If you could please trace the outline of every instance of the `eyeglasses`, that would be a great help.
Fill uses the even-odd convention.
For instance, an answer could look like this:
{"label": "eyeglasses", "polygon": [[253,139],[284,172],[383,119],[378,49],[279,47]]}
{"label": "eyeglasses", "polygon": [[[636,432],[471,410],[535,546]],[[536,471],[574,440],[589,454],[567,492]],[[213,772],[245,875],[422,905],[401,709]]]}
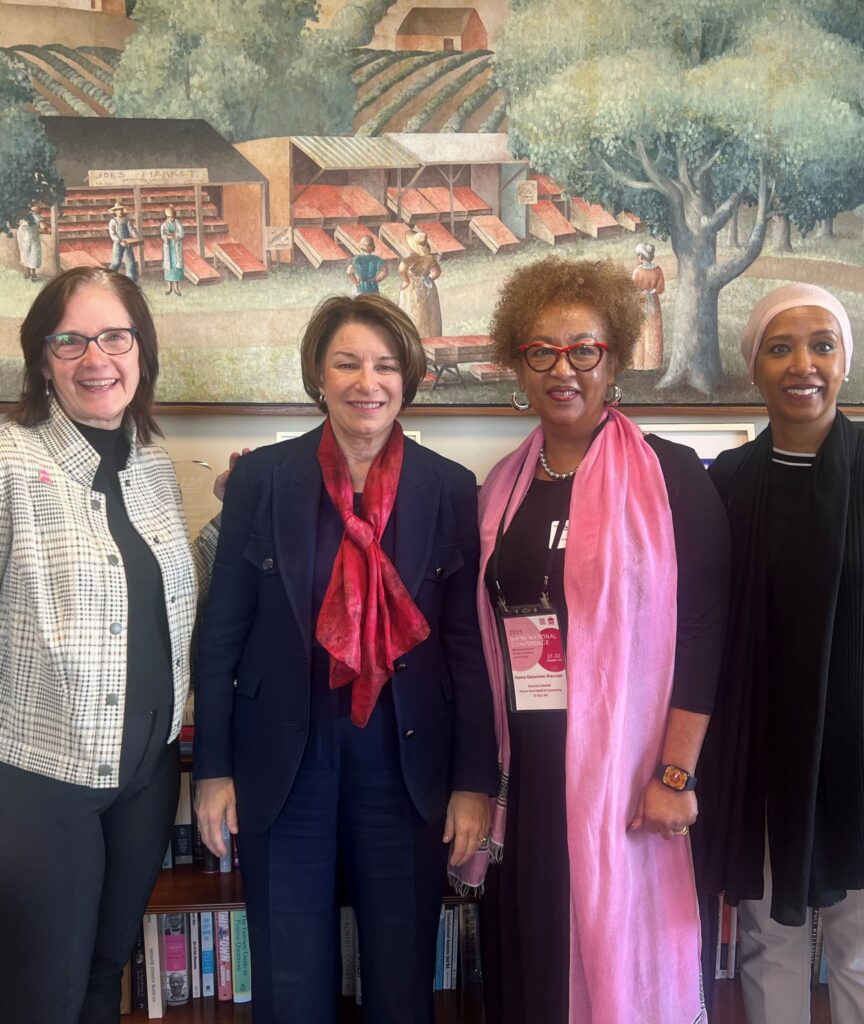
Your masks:
{"label": "eyeglasses", "polygon": [[75,360],[84,356],[90,343],[94,342],[107,355],[121,355],[130,351],[139,333],[135,327],[126,328],[109,328],[94,336],[90,337],[75,333],[65,333],[46,336],[44,340],[58,359]]}
{"label": "eyeglasses", "polygon": [[565,355],[570,366],[576,371],[585,372],[592,370],[598,365],[609,345],[586,334],[583,339],[567,346],[557,346],[545,341],[538,341],[521,344],[517,347],[529,368],[536,372],[541,373],[551,370],[557,363],[561,355]]}

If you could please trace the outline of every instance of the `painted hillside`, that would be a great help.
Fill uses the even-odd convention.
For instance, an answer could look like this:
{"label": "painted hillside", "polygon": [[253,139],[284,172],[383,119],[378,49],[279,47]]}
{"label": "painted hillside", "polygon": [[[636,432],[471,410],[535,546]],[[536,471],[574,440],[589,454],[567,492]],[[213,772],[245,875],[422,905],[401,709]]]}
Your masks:
{"label": "painted hillside", "polygon": [[[494,55],[486,50],[428,52],[357,49],[353,74],[356,94],[353,130],[358,135],[376,135],[387,132],[499,132],[507,129],[505,96],[494,81]],[[0,51],[26,66],[37,94],[32,108],[41,115],[86,116],[114,116],[113,75],[121,56],[121,50],[92,46],[73,48],[58,43],[43,46],[19,45]]]}

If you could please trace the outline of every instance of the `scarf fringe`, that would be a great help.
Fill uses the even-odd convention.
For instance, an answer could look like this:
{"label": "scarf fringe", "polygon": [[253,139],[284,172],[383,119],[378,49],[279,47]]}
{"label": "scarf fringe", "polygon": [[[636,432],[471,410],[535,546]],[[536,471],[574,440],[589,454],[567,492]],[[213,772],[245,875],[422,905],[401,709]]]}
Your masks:
{"label": "scarf fringe", "polygon": [[[482,880],[476,884],[471,884],[452,871],[448,871],[448,880],[455,894],[461,897],[474,897],[479,898],[485,892],[485,885]],[[501,864],[503,857],[503,844],[490,840],[483,851],[487,854],[490,863]]]}

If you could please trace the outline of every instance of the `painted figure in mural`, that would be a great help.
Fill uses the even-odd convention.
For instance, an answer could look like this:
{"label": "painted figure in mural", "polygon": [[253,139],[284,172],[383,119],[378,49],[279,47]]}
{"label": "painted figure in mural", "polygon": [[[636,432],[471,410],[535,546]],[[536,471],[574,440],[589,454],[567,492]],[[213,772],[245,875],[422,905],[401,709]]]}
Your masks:
{"label": "painted figure in mural", "polygon": [[40,235],[43,231],[43,217],[41,213],[39,204],[34,202],[30,207],[29,211],[20,218],[16,233],[19,252],[19,260],[24,270],[24,277],[32,281],[38,282],[37,272],[42,264],[43,255]]}
{"label": "painted figure in mural", "polygon": [[411,251],[399,264],[398,272],[402,281],[400,288],[399,305],[414,321],[421,338],[438,337],[442,335],[442,321],[439,296],[435,282],[441,275],[441,268],[436,256],[432,254],[426,232],[416,231],[406,235],[406,243]]}
{"label": "painted figure in mural", "polygon": [[[154,442],[159,429],[152,415],[153,390],[158,370],[156,331],[142,293],[125,275],[84,266],[58,275],[41,290],[20,328],[25,367],[21,398],[0,429],[0,628],[6,641],[0,674],[0,812],[4,833],[0,848],[5,921],[1,943],[0,1000],[3,1020],[39,1024],[89,1024],[118,1020],[121,978],[170,836],[179,793],[179,731],[189,683],[189,649],[196,610],[197,580],[208,573],[216,545],[217,524],[209,523],[191,548],[173,467],[167,453]],[[221,474],[214,489],[219,497],[228,474]]]}
{"label": "painted figure in mural", "polygon": [[166,286],[165,295],[173,293],[181,296],[180,283],[183,279],[184,265],[182,240],[184,236],[184,229],[182,223],[177,219],[175,208],[170,205],[165,208],[165,218],[160,227],[160,236],[162,241],[163,259],[163,273]]}
{"label": "painted figure in mural", "polygon": [[[467,887],[487,883],[481,911],[484,993],[488,1024],[580,1024],[603,1021],[661,1024],[704,1022],[699,966],[699,916],[687,831],[698,816],[693,774],[713,704],[728,596],[728,529],[722,505],[693,450],[643,433],[615,408],[621,396],[615,375],[628,365],[643,323],[640,297],[627,272],[610,261],[573,262],[549,258],[512,274],[503,285],[491,324],[496,361],[515,370],[519,383],[513,405],[536,412],[541,422],[522,445],[491,470],[480,496],[481,576],[478,610],[496,709],[502,785],[492,811],[491,844],[459,871]],[[538,654],[525,661],[525,646],[501,644],[501,631],[530,635],[515,609],[534,608]],[[515,691],[520,672],[526,673],[517,699]]]}
{"label": "painted figure in mural", "polygon": [[116,200],[108,211],[115,215],[109,220],[108,233],[112,243],[112,257],[110,267],[111,271],[118,271],[122,262],[126,274],[132,282],[137,282],[138,274],[138,267],[134,251],[135,244],[140,240],[136,227],[128,216],[125,206]]}
{"label": "painted figure in mural", "polygon": [[255,1024],[335,1024],[339,1015],[339,877],[344,878],[361,937],[362,1019],[370,1024],[433,1024],[432,988],[439,914],[448,861],[453,868],[472,856],[487,836],[490,798],[497,786],[491,697],[476,615],[478,532],[474,474],[404,437],[396,416],[412,401],[427,366],[416,326],[395,304],[375,294],[331,297],[318,307],[304,333],[300,354],[304,388],[327,417],[323,425],[300,438],[258,449],[242,459],[228,488],[212,584],[201,630],[196,678],[195,803],[204,841],[213,852],[224,853],[223,826],[239,835],[255,989]]}
{"label": "painted figure in mural", "polygon": [[367,234],[360,239],[359,246],[362,252],[350,259],[346,274],[353,284],[352,295],[375,293],[379,293],[379,284],[388,276],[388,270],[384,260],[380,257],[374,254],[375,245],[374,238]]}
{"label": "painted figure in mural", "polygon": [[739,906],[742,990],[749,1024],[810,1020],[810,907],[821,907],[832,1022],[852,1024],[864,1020],[864,623],[864,434],[837,409],[837,398],[851,366],[852,336],[848,314],[837,298],[819,286],[793,283],[774,290],[757,302],[740,343],[751,378],[765,400],[770,424],[755,441],[719,455],[708,471],[727,507],[732,533],[732,601],[717,704],[700,762],[702,816],[694,841],[701,884]]}
{"label": "painted figure in mural", "polygon": [[642,294],[644,315],[644,320],[639,340],[634,351],[630,368],[640,370],[655,370],[661,368],[663,359],[663,322],[659,296],[665,291],[665,279],[662,269],[654,263],[655,246],[650,243],[640,243],[634,248],[639,262],[632,275],[633,281]]}

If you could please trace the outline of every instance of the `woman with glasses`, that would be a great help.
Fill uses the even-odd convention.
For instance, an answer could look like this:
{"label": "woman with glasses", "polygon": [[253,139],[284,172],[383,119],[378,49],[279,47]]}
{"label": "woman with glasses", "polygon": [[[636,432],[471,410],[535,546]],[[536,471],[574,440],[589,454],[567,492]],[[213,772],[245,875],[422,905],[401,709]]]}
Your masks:
{"label": "woman with glasses", "polygon": [[645,1024],[692,1024],[703,1019],[699,969],[699,921],[687,833],[697,814],[694,769],[712,705],[726,610],[728,531],[723,510],[696,455],[688,449],[643,433],[615,408],[622,395],[615,378],[627,367],[642,326],[641,298],[626,272],[610,262],[571,262],[550,258],[516,272],[504,285],[491,324],[498,359],[518,374],[515,408],[534,411],[541,421],[522,445],[493,468],[482,490],[479,613],[496,709],[501,783],[492,818],[490,849],[475,856],[461,873],[466,886],[479,886],[491,858],[481,914],[484,986],[489,1024],[596,1024],[629,1020]]}
{"label": "woman with glasses", "polygon": [[4,1020],[33,1024],[101,1024],[119,1020],[121,974],[164,855],[177,805],[179,776],[178,732],[189,683],[189,647],[197,600],[196,568],[203,572],[215,552],[216,527],[209,523],[191,550],[171,460],[153,441],[161,432],[151,412],[158,362],[155,328],[142,293],[127,277],[97,268],[75,268],[46,284],[20,327],[25,376],[20,400],[0,429],[0,823],[0,896],[6,921],[0,936],[0,1004]]}

